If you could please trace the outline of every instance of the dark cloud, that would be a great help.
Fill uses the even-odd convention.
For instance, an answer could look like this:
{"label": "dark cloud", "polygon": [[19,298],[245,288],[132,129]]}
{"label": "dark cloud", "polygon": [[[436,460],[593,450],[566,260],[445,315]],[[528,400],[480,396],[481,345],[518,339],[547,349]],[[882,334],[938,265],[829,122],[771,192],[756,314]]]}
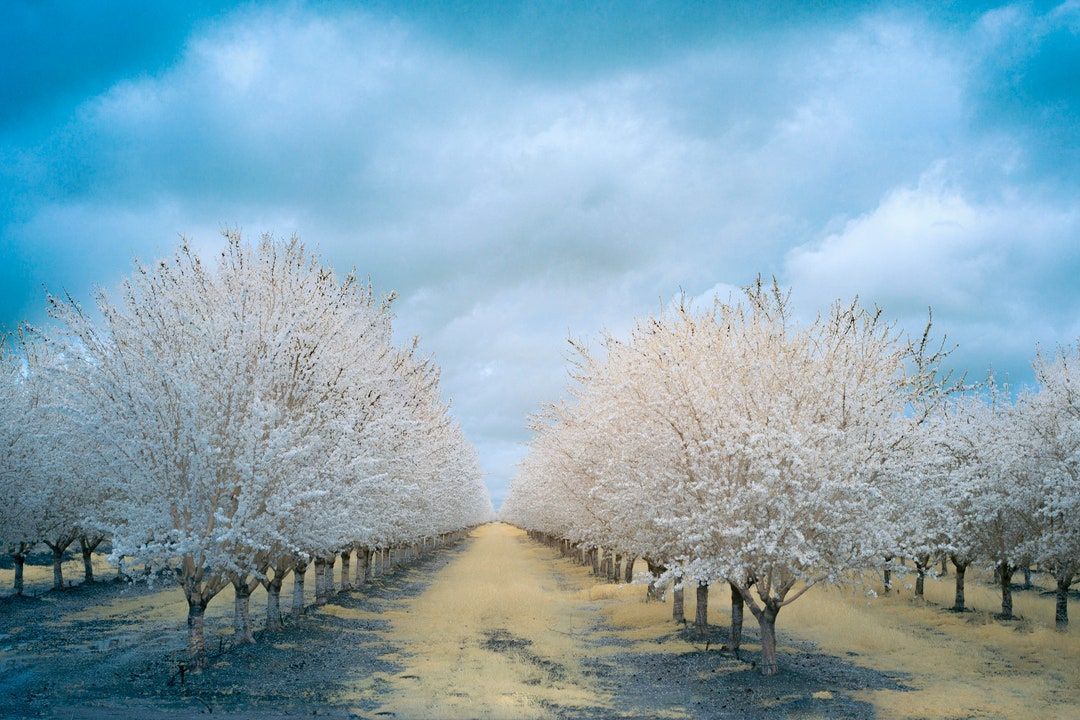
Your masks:
{"label": "dark cloud", "polygon": [[23,129],[33,132],[41,116],[54,116],[91,94],[105,90],[114,82],[125,77],[155,72],[174,61],[193,27],[205,23],[230,4],[211,0],[191,0],[181,3],[139,0],[90,1],[74,3],[57,0],[9,0],[0,11],[0,44],[5,62],[0,69],[0,130],[9,130],[21,124]]}

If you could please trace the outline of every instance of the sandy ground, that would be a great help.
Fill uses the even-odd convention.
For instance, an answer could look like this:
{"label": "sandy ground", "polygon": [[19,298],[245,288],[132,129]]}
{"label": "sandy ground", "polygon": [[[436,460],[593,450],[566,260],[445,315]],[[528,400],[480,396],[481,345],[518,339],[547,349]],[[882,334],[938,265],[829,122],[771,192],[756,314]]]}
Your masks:
{"label": "sandy ground", "polygon": [[[666,619],[656,626],[648,622],[623,630],[608,611],[621,606],[650,616],[670,614],[670,605],[644,604],[644,587],[599,584],[585,569],[507,525],[493,524],[475,530],[470,548],[436,574],[426,590],[388,613],[393,644],[407,651],[390,657],[403,671],[370,682],[387,684],[374,692],[368,680],[355,687],[356,696],[377,699],[379,715],[412,718],[770,718],[781,717],[862,718],[874,716],[873,707],[853,694],[871,689],[903,688],[898,676],[890,676],[819,653],[810,643],[788,640],[785,655],[787,666],[781,678],[764,679],[754,669],[755,652],[749,650],[741,661],[717,650],[726,633],[717,627],[710,638],[712,650],[706,650],[704,639]],[[748,642],[754,639],[753,629],[748,627]]]}
{"label": "sandy ground", "polygon": [[[39,551],[32,554],[24,567],[24,594],[37,596],[52,588],[53,582],[52,558],[50,553],[41,552],[39,547]],[[65,586],[77,586],[83,582],[84,574],[82,557],[76,544],[65,553],[62,565],[62,573]],[[10,556],[0,553],[0,599],[13,595],[14,563]],[[92,557],[93,570],[97,580],[111,579],[117,575],[117,568],[109,563],[105,552],[95,552]]]}
{"label": "sandy ground", "polygon": [[[405,670],[387,679],[391,685],[380,708],[398,717],[427,717],[450,718],[495,717],[535,718],[551,716],[554,711],[605,706],[606,696],[585,668],[591,652],[588,641],[598,620],[596,611],[578,597],[578,588],[562,585],[549,549],[528,540],[522,530],[497,523],[476,529],[469,549],[435,575],[427,590],[386,615],[392,626],[392,639],[407,652],[394,658]],[[362,695],[366,689],[366,683],[356,689]]]}
{"label": "sandy ground", "polygon": [[[1005,624],[992,620],[993,588],[970,581],[969,594],[978,611],[956,616],[934,603],[947,595],[949,577],[927,588],[931,603],[914,603],[903,586],[888,597],[870,597],[861,589],[814,589],[780,615],[780,677],[765,679],[756,674],[756,627],[748,614],[741,660],[720,649],[726,640],[727,594],[715,591],[711,603],[712,630],[706,639],[670,621],[670,603],[644,603],[644,586],[600,583],[584,568],[506,524],[477,528],[468,540],[335,599],[279,633],[258,633],[256,645],[230,648],[231,595],[216,597],[207,614],[212,667],[181,682],[176,668],[184,656],[184,602],[176,588],[102,582],[20,601],[0,601],[0,717],[174,718],[210,715],[234,718],[321,716],[345,718],[901,718],[1080,718],[1080,645],[1077,632],[1053,633],[1043,618],[1053,598],[1029,590],[1018,601],[1026,620]],[[253,597],[253,617],[261,620],[264,597]],[[687,593],[687,617],[693,617],[693,593]]]}

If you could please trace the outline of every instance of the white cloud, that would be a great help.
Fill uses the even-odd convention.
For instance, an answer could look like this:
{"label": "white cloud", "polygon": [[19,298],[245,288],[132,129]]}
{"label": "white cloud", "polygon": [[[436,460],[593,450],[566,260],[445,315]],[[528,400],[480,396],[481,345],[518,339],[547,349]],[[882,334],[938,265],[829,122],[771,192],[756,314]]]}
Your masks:
{"label": "white cloud", "polygon": [[786,257],[784,279],[795,288],[797,301],[807,308],[819,308],[834,299],[859,295],[865,302],[877,304],[915,330],[932,305],[937,326],[960,344],[959,359],[976,364],[971,372],[982,373],[990,363],[1020,372],[1030,360],[1036,343],[1051,345],[1072,341],[1080,306],[1074,279],[1080,276],[1080,215],[1075,207],[1060,207],[1006,191],[978,200],[947,180],[945,166],[939,164],[924,174],[916,184],[889,191],[875,209],[843,223],[842,228],[820,240],[791,249]]}

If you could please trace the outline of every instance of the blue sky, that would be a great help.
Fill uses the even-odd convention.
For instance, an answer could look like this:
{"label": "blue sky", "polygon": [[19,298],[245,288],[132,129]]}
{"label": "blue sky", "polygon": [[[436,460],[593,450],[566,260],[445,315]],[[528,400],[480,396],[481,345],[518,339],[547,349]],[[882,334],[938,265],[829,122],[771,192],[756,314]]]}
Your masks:
{"label": "blue sky", "polygon": [[163,255],[182,233],[211,250],[222,227],[305,237],[341,270],[354,266],[384,289],[398,289],[401,338],[417,333],[440,362],[455,411],[480,451],[497,502],[524,448],[527,415],[565,383],[566,337],[625,331],[630,321],[683,291],[696,298],[730,291],[763,272],[791,285],[801,313],[856,293],[913,329],[932,305],[938,329],[956,343],[955,365],[977,376],[990,368],[1025,383],[1033,348],[1077,341],[1080,323],[1080,3],[780,4],[763,13],[755,3],[395,3],[15,2],[0,7],[0,325],[44,321],[44,288],[88,298],[92,286],[113,286],[141,258]]}

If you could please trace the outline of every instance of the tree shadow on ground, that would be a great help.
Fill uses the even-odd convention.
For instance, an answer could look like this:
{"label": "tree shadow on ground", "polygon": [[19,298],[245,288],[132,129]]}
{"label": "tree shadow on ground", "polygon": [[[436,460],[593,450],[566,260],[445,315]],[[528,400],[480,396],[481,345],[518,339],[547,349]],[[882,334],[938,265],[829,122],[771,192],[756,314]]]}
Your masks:
{"label": "tree shadow on ground", "polygon": [[308,607],[302,620],[278,632],[257,631],[255,644],[230,647],[221,636],[208,637],[210,667],[200,673],[179,672],[186,659],[183,620],[148,624],[137,619],[65,619],[69,614],[128,595],[153,592],[145,587],[96,583],[80,592],[51,593],[41,599],[11,603],[0,619],[1,694],[7,699],[4,717],[61,716],[75,718],[135,717],[164,719],[206,714],[236,718],[311,715],[330,717],[356,717],[350,709],[369,710],[367,701],[350,702],[347,707],[338,700],[357,677],[402,670],[380,657],[397,649],[385,642],[388,622],[375,616],[389,604],[421,593],[432,575],[459,552],[461,545],[441,551],[393,574],[376,577],[361,589],[336,595],[325,612]]}
{"label": "tree shadow on ground", "polygon": [[[605,717],[644,718],[670,713],[683,713],[692,718],[725,719],[761,719],[782,717],[873,718],[875,713],[871,704],[853,697],[856,691],[887,689],[906,690],[903,675],[890,675],[855,665],[848,659],[820,653],[812,644],[781,637],[780,675],[765,678],[757,671],[758,651],[742,650],[739,660],[722,647],[727,640],[726,628],[711,627],[706,638],[691,627],[675,627],[646,650],[638,644],[605,641],[602,628],[598,644],[626,646],[626,650],[602,654],[589,661],[587,670],[613,699],[611,711],[559,712],[560,717],[581,719]],[[676,641],[689,641],[699,648],[690,652],[664,650],[664,645],[674,645]],[[744,643],[757,644],[757,630],[748,626],[744,631]]]}

